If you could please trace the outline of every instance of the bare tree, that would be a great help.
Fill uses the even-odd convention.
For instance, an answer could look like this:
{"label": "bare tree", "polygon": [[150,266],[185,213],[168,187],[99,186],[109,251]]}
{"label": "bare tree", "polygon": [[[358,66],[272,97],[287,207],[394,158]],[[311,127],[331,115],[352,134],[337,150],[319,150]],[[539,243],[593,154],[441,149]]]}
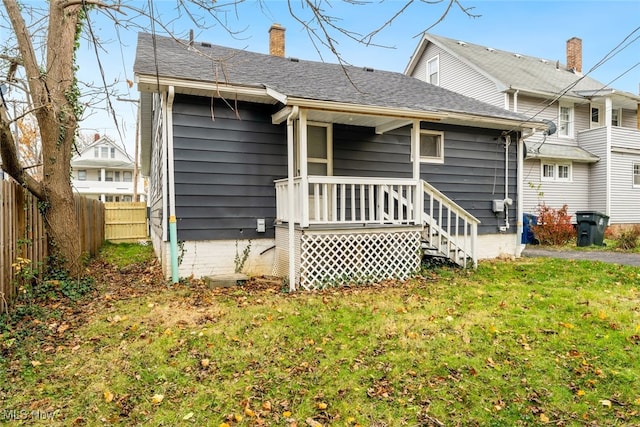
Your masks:
{"label": "bare tree", "polygon": [[[75,54],[80,43],[89,42],[99,59],[103,48],[91,25],[90,14],[103,13],[112,18],[115,29],[153,28],[172,35],[172,21],[166,22],[156,15],[152,1],[135,3],[118,0],[49,0],[43,8],[38,8],[31,3],[19,4],[17,0],[3,0],[5,14],[0,14],[0,25],[10,26],[12,36],[5,46],[0,46],[0,74],[0,82],[5,81],[14,91],[25,90],[21,97],[28,106],[24,113],[34,115],[40,137],[42,154],[42,179],[27,172],[29,165],[23,164],[19,155],[19,144],[10,127],[19,117],[12,117],[4,99],[0,99],[0,153],[4,170],[39,199],[48,236],[49,254],[74,276],[81,271],[81,251],[78,226],[70,181],[70,162],[78,129],[85,107],[81,101],[81,87],[76,77]],[[345,63],[337,47],[337,37],[342,36],[366,45],[373,44],[375,37],[415,3],[428,6],[443,2],[448,7],[436,22],[441,21],[451,8],[456,6],[471,17],[470,9],[463,7],[458,0],[411,0],[397,4],[397,11],[376,28],[365,34],[353,33],[339,18],[330,14],[331,0],[288,0],[289,12],[307,32],[319,53],[321,47],[327,48],[341,63]],[[218,25],[233,35],[242,33],[227,24],[229,14],[237,14],[237,6],[246,0],[211,1],[205,0],[177,0],[174,20],[189,19],[198,29]],[[100,64],[102,93],[107,109],[112,111],[110,90]],[[373,4],[371,0],[343,0],[354,6]],[[268,8],[266,0],[255,0],[261,9]]]}

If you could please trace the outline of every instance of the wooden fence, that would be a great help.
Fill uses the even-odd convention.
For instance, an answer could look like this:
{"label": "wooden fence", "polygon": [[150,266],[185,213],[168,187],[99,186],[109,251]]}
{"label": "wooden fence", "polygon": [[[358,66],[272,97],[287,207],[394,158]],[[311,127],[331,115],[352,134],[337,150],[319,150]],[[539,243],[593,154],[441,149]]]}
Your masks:
{"label": "wooden fence", "polygon": [[115,243],[131,242],[135,242],[139,240],[145,240],[148,238],[147,215],[146,202],[109,202],[104,204],[105,212],[105,239]]}
{"label": "wooden fence", "polygon": [[[42,216],[39,211],[37,199],[19,185],[12,181],[0,181],[0,313],[8,309],[9,304],[16,294],[14,283],[15,266],[21,260],[27,260],[33,266],[41,265],[45,262],[47,254],[47,240]],[[80,232],[82,251],[95,256],[104,240],[104,207],[101,202],[76,195],[75,200]]]}

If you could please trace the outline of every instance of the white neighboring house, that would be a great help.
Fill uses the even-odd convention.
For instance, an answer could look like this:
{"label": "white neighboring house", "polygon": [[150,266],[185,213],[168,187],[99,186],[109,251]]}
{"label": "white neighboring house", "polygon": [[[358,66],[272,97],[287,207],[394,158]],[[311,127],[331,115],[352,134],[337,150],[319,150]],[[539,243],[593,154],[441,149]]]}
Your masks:
{"label": "white neighboring house", "polygon": [[131,157],[106,136],[100,136],[96,134],[94,142],[85,147],[71,159],[72,175],[72,185],[76,193],[105,202],[123,202],[146,201],[146,192],[142,178],[139,174],[136,191],[138,200],[134,200],[134,186],[135,164]]}
{"label": "white neighboring house", "polygon": [[556,209],[567,203],[570,214],[583,210],[596,210],[610,216],[610,224],[640,224],[640,117],[638,113],[640,96],[612,88],[582,73],[582,40],[573,36],[566,44],[566,65],[557,61],[538,58],[425,33],[404,72],[408,75],[529,117],[554,122],[558,130],[547,138],[540,132],[527,139],[521,178],[523,211],[533,213],[542,201]]}

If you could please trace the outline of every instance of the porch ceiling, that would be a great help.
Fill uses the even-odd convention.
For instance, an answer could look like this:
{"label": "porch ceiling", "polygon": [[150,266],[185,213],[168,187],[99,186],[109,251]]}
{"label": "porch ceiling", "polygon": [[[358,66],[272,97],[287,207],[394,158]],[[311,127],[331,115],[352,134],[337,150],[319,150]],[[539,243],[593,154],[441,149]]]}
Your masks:
{"label": "porch ceiling", "polygon": [[411,124],[411,119],[407,118],[401,118],[378,116],[356,114],[350,113],[315,110],[308,110],[307,119],[311,121],[315,121],[327,123],[333,123],[366,127],[371,127],[381,130],[377,133],[381,133]]}

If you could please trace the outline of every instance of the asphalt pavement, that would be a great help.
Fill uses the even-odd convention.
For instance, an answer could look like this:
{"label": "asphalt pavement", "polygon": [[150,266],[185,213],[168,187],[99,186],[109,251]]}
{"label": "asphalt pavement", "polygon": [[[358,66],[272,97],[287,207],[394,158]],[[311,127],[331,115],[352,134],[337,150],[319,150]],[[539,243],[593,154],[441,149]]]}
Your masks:
{"label": "asphalt pavement", "polygon": [[581,251],[563,250],[543,249],[529,244],[522,253],[522,257],[546,257],[566,259],[577,260],[585,260],[600,261],[615,264],[634,266],[640,266],[640,254],[608,251]]}

